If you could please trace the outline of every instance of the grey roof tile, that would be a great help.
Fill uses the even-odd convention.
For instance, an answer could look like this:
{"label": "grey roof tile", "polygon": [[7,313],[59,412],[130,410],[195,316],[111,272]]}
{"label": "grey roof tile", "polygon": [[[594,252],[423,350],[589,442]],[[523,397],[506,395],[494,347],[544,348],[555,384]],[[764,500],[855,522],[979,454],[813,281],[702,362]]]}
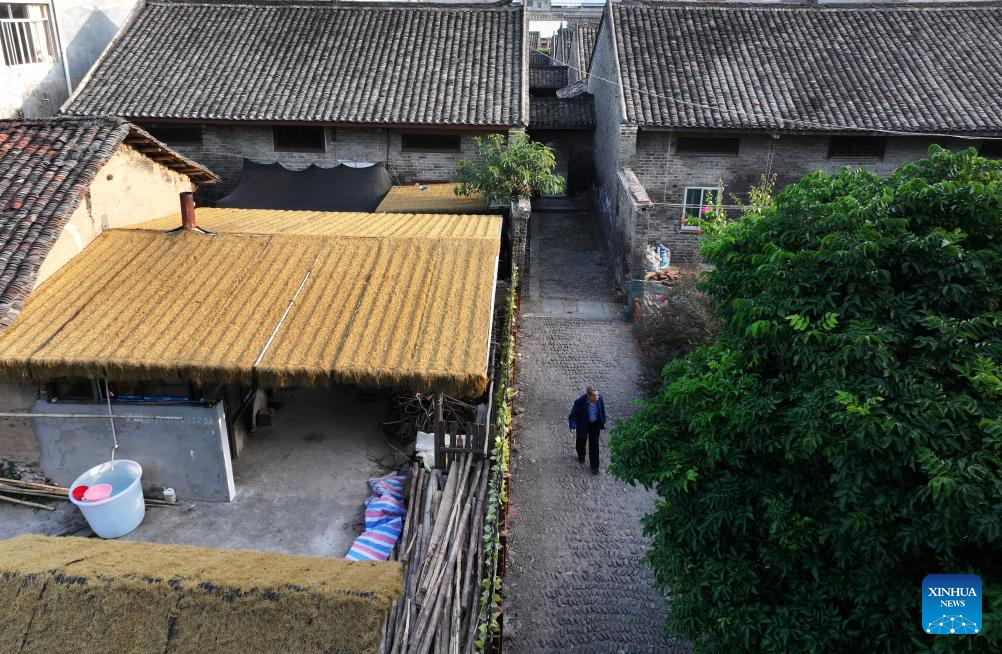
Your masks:
{"label": "grey roof tile", "polygon": [[575,37],[572,45],[577,49],[578,59],[584,72],[587,73],[597,37],[599,27],[597,23],[583,21],[574,25],[575,33]]}
{"label": "grey roof tile", "polygon": [[547,67],[531,67],[529,70],[529,89],[553,90],[561,88],[567,85],[568,81],[568,70],[566,66],[551,66]]}
{"label": "grey roof tile", "polygon": [[589,94],[585,93],[571,98],[545,97],[530,97],[530,128],[561,128],[574,129],[595,127],[595,119],[593,97]]}
{"label": "grey roof tile", "polygon": [[665,127],[834,131],[898,130],[907,132],[1002,133],[1002,4],[995,2],[974,4],[829,6],[701,5],[625,0],[612,6],[628,119],[636,125]]}
{"label": "grey roof tile", "polygon": [[0,120],[0,328],[9,325],[21,310],[34,287],[39,269],[72,214],[76,210],[95,176],[123,142],[155,153],[164,165],[204,182],[219,181],[209,171],[172,151],[145,132],[119,118],[60,118],[28,120]]}
{"label": "grey roof tile", "polygon": [[207,0],[149,0],[119,35],[64,111],[80,115],[112,114],[141,119],[175,119],[331,122],[336,123],[473,125],[509,126],[525,124],[522,96],[522,8],[505,4],[443,5],[264,0],[224,3]]}

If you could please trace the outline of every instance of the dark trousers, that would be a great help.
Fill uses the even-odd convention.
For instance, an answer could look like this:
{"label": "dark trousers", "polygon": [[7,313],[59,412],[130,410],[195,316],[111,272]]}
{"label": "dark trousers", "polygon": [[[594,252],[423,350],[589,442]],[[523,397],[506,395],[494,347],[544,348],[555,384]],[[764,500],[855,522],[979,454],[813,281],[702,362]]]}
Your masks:
{"label": "dark trousers", "polygon": [[587,443],[590,464],[592,469],[598,470],[599,466],[599,441],[600,427],[598,422],[590,422],[585,430],[580,428],[577,431],[576,446],[578,455],[581,460],[585,457],[585,449]]}

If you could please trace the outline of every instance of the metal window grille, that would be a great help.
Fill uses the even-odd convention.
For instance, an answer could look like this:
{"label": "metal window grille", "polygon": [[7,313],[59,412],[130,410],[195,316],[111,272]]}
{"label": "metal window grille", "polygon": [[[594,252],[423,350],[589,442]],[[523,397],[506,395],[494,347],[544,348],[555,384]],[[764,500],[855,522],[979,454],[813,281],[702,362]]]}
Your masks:
{"label": "metal window grille", "polygon": [[276,150],[311,152],[325,152],[325,131],[323,127],[292,126],[275,126],[274,131],[274,145]]}
{"label": "metal window grille", "polygon": [[154,137],[165,144],[172,145],[202,145],[202,125],[145,124],[141,126]]}
{"label": "metal window grille", "polygon": [[997,159],[1002,159],[1002,141],[996,140],[991,141],[984,141],[981,146],[979,152],[982,157]]}
{"label": "metal window grille", "polygon": [[679,137],[676,149],[676,154],[703,155],[730,156],[738,155],[739,150],[740,138],[712,138],[690,137]]}
{"label": "metal window grille", "polygon": [[864,136],[862,137],[834,137],[830,139],[829,158],[876,158],[881,159],[885,156],[886,138]]}
{"label": "metal window grille", "polygon": [[461,148],[461,139],[459,135],[443,134],[409,133],[402,134],[402,146],[404,150],[432,152],[459,152]]}
{"label": "metal window grille", "polygon": [[37,63],[48,63],[56,61],[53,35],[49,18],[49,6],[42,4],[0,3],[0,47],[4,66],[12,66]]}

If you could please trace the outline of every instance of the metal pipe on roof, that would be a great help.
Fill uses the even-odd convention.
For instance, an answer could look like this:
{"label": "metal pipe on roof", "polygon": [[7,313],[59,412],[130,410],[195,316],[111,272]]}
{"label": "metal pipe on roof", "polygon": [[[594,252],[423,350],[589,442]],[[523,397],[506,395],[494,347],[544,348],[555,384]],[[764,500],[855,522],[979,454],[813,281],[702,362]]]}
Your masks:
{"label": "metal pipe on roof", "polygon": [[193,192],[180,192],[180,199],[182,228],[188,230],[194,230],[198,228],[193,196]]}

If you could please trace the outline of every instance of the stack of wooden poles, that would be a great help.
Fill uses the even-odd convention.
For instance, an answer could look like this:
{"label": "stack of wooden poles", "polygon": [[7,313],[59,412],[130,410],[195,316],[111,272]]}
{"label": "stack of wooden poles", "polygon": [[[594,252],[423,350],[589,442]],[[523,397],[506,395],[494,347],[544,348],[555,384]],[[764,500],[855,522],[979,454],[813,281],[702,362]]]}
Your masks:
{"label": "stack of wooden poles", "polygon": [[465,654],[473,651],[479,608],[481,574],[483,567],[483,526],[490,460],[470,454],[463,454],[453,460],[446,476],[435,470],[428,472],[417,464],[413,464],[408,500],[408,513],[404,529],[395,551],[404,568],[404,594],[391,607],[381,650],[385,654]]}
{"label": "stack of wooden poles", "polygon": [[[41,499],[69,501],[69,489],[64,487],[4,478],[0,478],[0,501],[51,511],[55,509],[54,505],[30,501],[9,496],[14,495],[36,497]],[[164,500],[149,498],[145,498],[146,507],[161,507],[180,506],[180,503],[172,504]]]}

